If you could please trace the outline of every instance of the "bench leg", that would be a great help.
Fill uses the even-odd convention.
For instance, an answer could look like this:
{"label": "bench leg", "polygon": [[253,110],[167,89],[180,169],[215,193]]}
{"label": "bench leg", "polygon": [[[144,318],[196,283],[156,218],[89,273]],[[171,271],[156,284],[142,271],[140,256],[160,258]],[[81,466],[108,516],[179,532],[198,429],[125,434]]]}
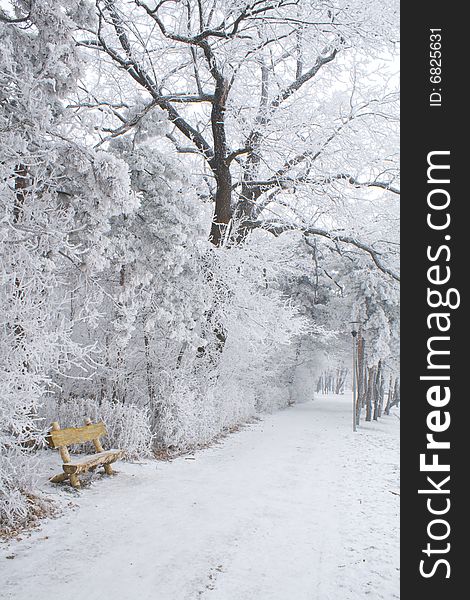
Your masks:
{"label": "bench leg", "polygon": [[111,464],[106,464],[102,466],[104,466],[104,469],[107,475],[113,475],[114,473],[113,468],[112,470]]}
{"label": "bench leg", "polygon": [[68,479],[69,479],[69,475],[65,473],[61,473],[52,477],[49,481],[53,483],[59,483]]}
{"label": "bench leg", "polygon": [[76,488],[80,488],[81,486],[79,479],[77,474],[73,473],[71,474],[70,475],[70,480],[72,487]]}

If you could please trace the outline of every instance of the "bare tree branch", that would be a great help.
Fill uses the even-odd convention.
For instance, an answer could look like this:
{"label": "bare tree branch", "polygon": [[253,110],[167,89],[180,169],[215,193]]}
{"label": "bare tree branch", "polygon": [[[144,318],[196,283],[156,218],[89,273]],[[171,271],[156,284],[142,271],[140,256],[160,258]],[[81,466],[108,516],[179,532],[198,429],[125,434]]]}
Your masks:
{"label": "bare tree branch", "polygon": [[113,130],[108,130],[106,131],[111,134],[97,145],[103,144],[106,141],[112,138],[118,137],[126,133],[132,129],[136,125],[140,122],[142,118],[156,106],[156,102],[152,101],[143,108],[139,113],[135,115],[130,119],[124,122],[124,124],[118,128]]}
{"label": "bare tree branch", "polygon": [[251,152],[251,148],[247,147],[243,148],[241,148],[231,152],[228,156],[227,155],[226,161],[228,165],[235,159],[239,156]]}
{"label": "bare tree branch", "polygon": [[338,49],[333,49],[326,55],[319,55],[312,67],[284,89],[274,98],[270,105],[270,110],[273,110],[280,106],[282,102],[286,100],[302,87],[307,82],[314,78],[323,66],[334,60],[338,52]]}
{"label": "bare tree branch", "polygon": [[392,185],[392,182],[380,181],[376,180],[363,182],[360,181],[356,178],[345,174],[341,176],[336,176],[339,178],[347,179],[348,182],[353,185],[360,188],[363,187],[373,187],[380,188],[393,193],[400,196],[400,189]]}
{"label": "bare tree branch", "polygon": [[142,69],[133,58],[130,49],[129,41],[123,29],[122,23],[114,8],[114,0],[105,0],[107,9],[112,12],[113,24],[120,43],[126,54],[126,58],[124,58],[116,51],[111,48],[105,41],[101,32],[101,24],[104,16],[98,4],[100,19],[100,25],[97,33],[98,41],[112,59],[127,71],[131,77],[149,92],[157,105],[168,113],[170,121],[189,139],[193,142],[207,160],[209,160],[213,157],[214,153],[213,149],[200,133],[193,127],[182,117],[171,103],[162,96],[155,81],[146,73]]}
{"label": "bare tree branch", "polygon": [[261,221],[255,221],[244,225],[252,229],[260,228],[268,231],[277,236],[286,231],[301,230],[306,237],[310,235],[323,237],[335,242],[341,242],[355,247],[367,253],[379,270],[386,274],[399,283],[401,277],[393,270],[384,264],[381,258],[381,253],[376,250],[369,244],[363,242],[352,236],[335,233],[322,228],[314,227],[299,227],[292,225]]}

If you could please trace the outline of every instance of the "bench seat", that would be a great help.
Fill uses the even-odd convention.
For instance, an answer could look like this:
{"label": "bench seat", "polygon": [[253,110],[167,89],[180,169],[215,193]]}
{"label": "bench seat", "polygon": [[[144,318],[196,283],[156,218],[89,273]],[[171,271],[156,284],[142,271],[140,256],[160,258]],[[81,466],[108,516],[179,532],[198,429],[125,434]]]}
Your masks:
{"label": "bench seat", "polygon": [[86,472],[90,469],[100,465],[109,464],[121,458],[123,454],[122,450],[111,449],[106,451],[99,452],[95,454],[84,456],[76,459],[72,457],[71,462],[62,464],[64,472],[69,474],[74,473],[82,473]]}

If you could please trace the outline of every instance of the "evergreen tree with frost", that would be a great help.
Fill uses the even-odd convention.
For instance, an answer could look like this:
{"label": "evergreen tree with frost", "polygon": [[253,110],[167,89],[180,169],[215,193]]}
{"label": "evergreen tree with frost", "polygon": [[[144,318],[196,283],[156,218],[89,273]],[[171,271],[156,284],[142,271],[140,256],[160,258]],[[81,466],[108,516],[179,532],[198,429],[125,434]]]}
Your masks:
{"label": "evergreen tree with frost", "polygon": [[0,10],[0,281],[0,367],[2,384],[0,392],[0,520],[7,527],[26,521],[34,511],[34,478],[38,474],[30,453],[43,443],[43,431],[38,419],[38,409],[46,397],[57,392],[57,378],[67,375],[72,366],[85,373],[93,357],[93,344],[81,345],[75,342],[72,335],[74,322],[88,319],[86,307],[76,312],[72,319],[66,316],[75,284],[84,285],[101,268],[98,248],[112,218],[133,211],[139,203],[130,190],[130,183],[125,164],[106,152],[96,152],[77,143],[67,135],[68,124],[63,98],[73,90],[81,69],[72,33],[75,21],[82,17],[82,3],[73,1],[56,3],[38,0],[30,4],[27,18],[21,19],[26,3],[20,3],[15,17]]}

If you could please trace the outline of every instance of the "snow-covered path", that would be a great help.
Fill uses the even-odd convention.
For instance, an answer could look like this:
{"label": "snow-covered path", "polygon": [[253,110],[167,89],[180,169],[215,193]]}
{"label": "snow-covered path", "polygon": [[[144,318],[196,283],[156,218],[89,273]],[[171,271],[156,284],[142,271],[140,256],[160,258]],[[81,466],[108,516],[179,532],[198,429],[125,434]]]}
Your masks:
{"label": "snow-covered path", "polygon": [[399,598],[398,515],[399,420],[393,415],[363,426],[357,434],[351,433],[349,396],[330,396],[283,410],[227,438],[212,448],[169,462],[152,461],[142,465],[120,463],[118,477],[101,479],[76,495],[63,490],[54,492],[64,501],[73,501],[78,507],[66,509],[62,517],[46,521],[37,532],[0,548],[0,599],[17,600],[60,598],[71,600],[347,600],[370,598],[374,600]]}

